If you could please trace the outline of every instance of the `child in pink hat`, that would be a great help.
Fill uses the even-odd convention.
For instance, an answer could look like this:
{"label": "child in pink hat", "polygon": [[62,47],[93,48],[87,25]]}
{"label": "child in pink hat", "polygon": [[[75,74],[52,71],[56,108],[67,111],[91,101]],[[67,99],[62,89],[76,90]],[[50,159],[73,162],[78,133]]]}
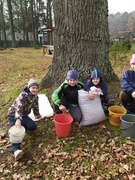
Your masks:
{"label": "child in pink hat", "polygon": [[135,54],[133,54],[131,59],[130,62],[130,70],[126,70],[123,74],[120,79],[120,82],[122,90],[119,95],[119,98],[123,106],[130,112],[135,113]]}

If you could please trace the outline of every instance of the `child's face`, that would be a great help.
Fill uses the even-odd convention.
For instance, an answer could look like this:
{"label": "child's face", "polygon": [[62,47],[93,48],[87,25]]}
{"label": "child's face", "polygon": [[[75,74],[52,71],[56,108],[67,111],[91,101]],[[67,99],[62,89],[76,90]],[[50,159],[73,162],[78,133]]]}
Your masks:
{"label": "child's face", "polygon": [[96,85],[100,82],[100,78],[92,78],[92,82],[95,86]]}
{"label": "child's face", "polygon": [[38,93],[38,87],[36,86],[31,86],[29,89],[32,94],[35,95]]}
{"label": "child's face", "polygon": [[135,70],[135,63],[131,64],[131,67],[134,72]]}
{"label": "child's face", "polygon": [[70,86],[75,86],[77,84],[77,80],[75,79],[69,79],[68,82]]}

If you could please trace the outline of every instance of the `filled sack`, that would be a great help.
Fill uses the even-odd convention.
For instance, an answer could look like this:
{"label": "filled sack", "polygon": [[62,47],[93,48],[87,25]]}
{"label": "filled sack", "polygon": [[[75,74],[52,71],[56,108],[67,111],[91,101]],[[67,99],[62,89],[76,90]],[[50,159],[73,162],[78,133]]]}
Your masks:
{"label": "filled sack", "polygon": [[[53,108],[52,108],[47,96],[44,94],[38,94],[39,100],[38,98],[39,107],[39,111],[42,118],[47,117],[52,117],[54,114]],[[29,115],[29,116],[33,121],[37,121],[41,119],[35,119],[35,117],[32,109],[31,112]]]}
{"label": "filled sack", "polygon": [[102,106],[100,98],[101,97],[97,94],[96,93],[94,100],[90,100],[88,94],[88,92],[83,90],[84,89],[82,89],[78,91],[78,99],[79,105],[81,109],[82,113],[82,119],[80,123],[80,125],[85,126],[86,126],[98,123],[106,119],[106,117],[103,109]]}

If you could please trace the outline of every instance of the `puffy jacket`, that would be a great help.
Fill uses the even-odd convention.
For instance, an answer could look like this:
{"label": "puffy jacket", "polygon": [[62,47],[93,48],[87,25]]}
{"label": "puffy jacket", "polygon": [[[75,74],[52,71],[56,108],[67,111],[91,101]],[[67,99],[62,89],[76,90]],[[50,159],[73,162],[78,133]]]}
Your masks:
{"label": "puffy jacket", "polygon": [[120,82],[122,90],[122,91],[127,93],[131,95],[135,90],[135,71],[127,70],[127,72],[126,70],[120,78]]}
{"label": "puffy jacket", "polygon": [[59,106],[59,105],[63,104],[63,106],[65,101],[68,104],[77,105],[78,103],[78,90],[83,89],[84,86],[83,83],[82,83],[78,81],[78,83],[74,86],[70,86],[66,81],[62,83],[60,87],[59,87],[53,92],[52,96],[52,100],[54,104]]}
{"label": "puffy jacket", "polygon": [[[84,86],[84,90],[86,91],[90,91],[90,88],[93,86],[97,87],[95,88],[100,88],[102,90],[103,94],[103,96],[107,97],[105,96],[107,96],[107,92],[108,88],[107,85],[103,80],[101,76],[101,73],[97,70],[95,68],[94,72],[93,70],[90,76],[90,79],[88,80]],[[100,80],[98,84],[97,85],[93,84],[92,80],[95,76],[96,77],[100,78]]]}
{"label": "puffy jacket", "polygon": [[11,106],[8,111],[8,116],[14,116],[16,120],[17,118],[22,119],[22,116],[28,116],[30,113],[32,108],[33,110],[33,112],[36,118],[40,117],[39,111],[38,100],[38,95],[35,95],[31,94],[31,92],[27,89],[29,88],[27,88],[23,90],[15,100]]}

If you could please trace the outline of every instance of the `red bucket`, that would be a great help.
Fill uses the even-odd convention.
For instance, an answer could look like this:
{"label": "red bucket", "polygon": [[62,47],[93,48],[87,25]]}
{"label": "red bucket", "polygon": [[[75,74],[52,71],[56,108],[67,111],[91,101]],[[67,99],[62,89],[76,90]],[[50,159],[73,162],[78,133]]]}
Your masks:
{"label": "red bucket", "polygon": [[57,114],[54,116],[54,120],[55,128],[57,136],[62,137],[64,137],[69,136],[72,122],[73,122],[73,120],[72,116],[71,116],[68,114]]}

